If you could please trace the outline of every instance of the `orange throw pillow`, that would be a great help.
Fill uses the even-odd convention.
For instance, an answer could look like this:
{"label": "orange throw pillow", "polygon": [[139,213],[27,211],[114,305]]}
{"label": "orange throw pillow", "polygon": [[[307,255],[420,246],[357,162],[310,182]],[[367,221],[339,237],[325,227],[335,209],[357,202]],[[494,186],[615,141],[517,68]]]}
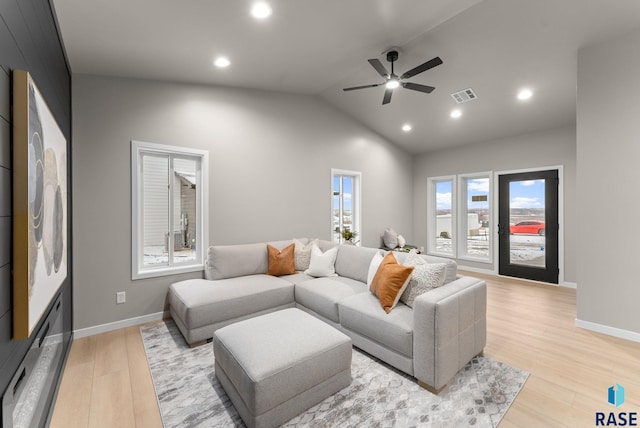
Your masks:
{"label": "orange throw pillow", "polygon": [[295,269],[294,256],[295,244],[292,244],[280,251],[276,248],[270,245],[267,245],[268,255],[268,274],[276,276],[292,274],[296,273]]}
{"label": "orange throw pillow", "polygon": [[383,309],[388,314],[397,303],[408,284],[414,267],[410,266],[399,265],[392,252],[389,252],[383,259],[378,268],[370,286],[370,290],[379,300]]}

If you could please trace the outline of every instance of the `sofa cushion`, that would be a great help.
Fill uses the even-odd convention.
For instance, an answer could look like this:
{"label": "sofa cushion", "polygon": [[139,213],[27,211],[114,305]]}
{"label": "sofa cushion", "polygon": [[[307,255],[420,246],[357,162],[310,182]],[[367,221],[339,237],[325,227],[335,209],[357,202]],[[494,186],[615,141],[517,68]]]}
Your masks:
{"label": "sofa cushion", "polygon": [[364,247],[353,245],[340,245],[338,251],[335,263],[335,270],[338,275],[367,283],[367,276],[370,262],[376,253],[379,253],[379,249]]}
{"label": "sofa cushion", "polygon": [[271,245],[267,245],[268,259],[268,274],[276,276],[296,274],[294,263],[294,250],[295,246],[293,243],[280,251]]}
{"label": "sofa cushion", "polygon": [[329,278],[316,278],[312,280],[302,282],[295,285],[295,299],[296,303],[301,305],[332,321],[339,323],[338,302],[347,297],[360,293],[366,293],[367,289],[365,284],[348,278],[340,277],[333,277]]}
{"label": "sofa cushion", "polygon": [[368,338],[407,357],[413,357],[413,310],[400,302],[388,315],[382,308],[377,298],[369,293],[361,293],[341,300],[338,305],[340,322],[343,327]]}
{"label": "sofa cushion", "polygon": [[414,267],[398,264],[396,259],[392,252],[389,252],[381,262],[369,287],[370,291],[378,298],[383,309],[388,313],[394,308],[408,284]]}
{"label": "sofa cushion", "polygon": [[368,290],[367,285],[359,281],[351,279],[346,277],[337,276],[330,278],[334,281],[339,282],[348,286],[357,292],[365,292]]}
{"label": "sofa cushion", "polygon": [[306,273],[300,272],[296,272],[295,274],[289,275],[285,275],[278,277],[280,278],[288,281],[295,285],[296,284],[306,281],[315,279],[314,277],[304,274]]}
{"label": "sofa cushion", "polygon": [[318,238],[317,243],[318,247],[324,252],[325,252],[330,249],[338,246],[339,244],[336,243],[331,241],[319,239]]}
{"label": "sofa cushion", "polygon": [[267,255],[266,244],[262,243],[255,244],[230,245],[222,246],[211,246],[208,250],[205,274],[205,278],[211,280],[215,280],[238,277],[249,275],[263,274],[267,272],[268,268],[268,259]]}
{"label": "sofa cushion", "polygon": [[194,279],[177,282],[170,285],[169,290],[169,303],[175,312],[190,329],[196,328],[232,319],[294,302],[294,287],[292,283],[282,278],[266,275],[251,275],[242,277],[211,281],[202,279]]}
{"label": "sofa cushion", "polygon": [[[446,265],[445,270],[445,276],[444,285],[457,279],[457,263],[450,259],[442,257],[419,254],[418,256],[428,263],[443,263]],[[397,251],[396,256],[398,263],[403,264],[410,253],[398,252]]]}

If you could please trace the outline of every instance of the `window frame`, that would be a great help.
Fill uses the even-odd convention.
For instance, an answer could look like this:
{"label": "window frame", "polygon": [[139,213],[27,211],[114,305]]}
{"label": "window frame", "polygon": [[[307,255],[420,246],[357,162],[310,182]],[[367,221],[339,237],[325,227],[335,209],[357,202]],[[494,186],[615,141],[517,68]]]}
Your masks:
{"label": "window frame", "polygon": [[[209,165],[208,156],[208,151],[196,149],[131,140],[131,246],[132,280],[150,278],[204,270],[204,259],[208,245],[208,169]],[[144,247],[143,226],[144,219],[143,200],[143,190],[142,167],[143,155],[148,153],[154,155],[167,156],[173,172],[173,159],[177,157],[183,157],[195,158],[199,160],[199,169],[196,173],[198,186],[196,186],[196,257],[193,263],[186,264],[182,263],[174,265],[169,256],[169,264],[156,267],[145,267],[143,251]],[[171,202],[168,203],[169,215],[172,220]],[[173,241],[173,236],[169,233],[169,246]],[[173,191],[170,179],[168,185],[171,193]]]}
{"label": "window frame", "polygon": [[[493,220],[493,171],[462,174],[457,175],[458,183],[458,195],[459,199],[458,204],[458,223],[457,238],[459,251],[457,257],[458,259],[484,263],[493,263],[493,249],[494,241],[492,233],[487,233],[488,245],[488,253],[487,257],[482,257],[468,253],[468,182],[470,180],[485,178],[489,180],[488,187],[488,218],[491,223]],[[467,231],[466,233],[460,233],[460,231]],[[490,222],[490,231],[492,230]]]}
{"label": "window frame", "polygon": [[[427,254],[437,256],[452,258],[457,258],[457,175],[446,175],[448,176],[427,177],[427,237]],[[451,241],[452,251],[449,253],[437,250],[437,202],[437,193],[436,188],[438,183],[445,182],[451,181],[451,227],[454,234]]]}
{"label": "window frame", "polygon": [[[330,236],[329,241],[334,242],[334,236],[335,230],[333,222],[333,216],[334,180],[336,176],[344,176],[353,177],[354,181],[353,183],[352,204],[354,212],[353,215],[353,230],[357,233],[356,240],[359,245],[362,241],[362,225],[361,204],[362,172],[333,168],[331,168],[330,193]],[[339,237],[339,243],[343,243],[344,241],[341,235]]]}

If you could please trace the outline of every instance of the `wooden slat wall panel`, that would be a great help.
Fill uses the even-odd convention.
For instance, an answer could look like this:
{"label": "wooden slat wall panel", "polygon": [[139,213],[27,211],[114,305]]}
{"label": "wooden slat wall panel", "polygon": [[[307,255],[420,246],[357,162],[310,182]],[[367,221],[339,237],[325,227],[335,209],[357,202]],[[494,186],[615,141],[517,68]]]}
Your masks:
{"label": "wooden slat wall panel", "polygon": [[3,68],[0,72],[0,117],[6,121],[6,122],[10,122],[11,114],[10,103],[11,85],[10,80],[10,76]]}
{"label": "wooden slat wall panel", "polygon": [[5,314],[10,311],[11,305],[11,272],[10,265],[6,264],[0,268],[0,314]]}
{"label": "wooden slat wall panel", "polygon": [[0,166],[9,169],[11,166],[11,126],[9,121],[4,119],[0,117]]}
{"label": "wooden slat wall panel", "polygon": [[2,239],[2,237],[11,237],[11,217],[2,217],[0,220],[0,266],[3,266],[9,264],[11,259],[11,239]]}
{"label": "wooden slat wall panel", "polygon": [[[0,300],[0,384],[0,395],[4,392],[31,345],[33,338],[17,341],[12,339],[11,264],[11,173],[11,70],[18,69],[29,71],[40,90],[67,140],[71,142],[71,77],[57,31],[49,0],[1,0],[0,5]],[[72,265],[72,248],[68,247],[69,275],[62,287],[64,340],[70,343],[72,323],[71,281]],[[70,174],[67,182],[72,183]],[[71,233],[71,221],[68,226]]]}
{"label": "wooden slat wall panel", "polygon": [[12,205],[11,204],[11,172],[8,168],[0,167],[0,217],[10,217]]}

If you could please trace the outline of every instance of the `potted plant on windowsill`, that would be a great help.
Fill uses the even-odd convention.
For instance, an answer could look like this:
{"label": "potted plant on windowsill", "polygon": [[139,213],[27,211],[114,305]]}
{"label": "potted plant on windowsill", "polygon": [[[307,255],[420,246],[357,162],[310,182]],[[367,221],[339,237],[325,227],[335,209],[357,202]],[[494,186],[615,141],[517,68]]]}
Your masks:
{"label": "potted plant on windowsill", "polygon": [[358,233],[347,228],[343,228],[341,232],[341,235],[344,240],[344,242],[348,244],[355,245],[355,244],[360,241],[357,241],[355,239]]}

